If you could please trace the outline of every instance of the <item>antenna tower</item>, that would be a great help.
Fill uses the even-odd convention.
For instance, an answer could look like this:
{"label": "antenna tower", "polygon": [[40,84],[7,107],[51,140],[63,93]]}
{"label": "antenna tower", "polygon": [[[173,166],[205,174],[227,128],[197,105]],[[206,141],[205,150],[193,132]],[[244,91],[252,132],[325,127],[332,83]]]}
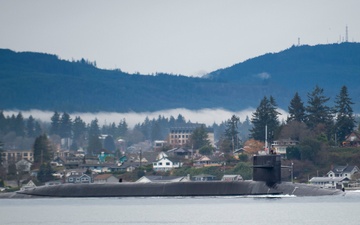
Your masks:
{"label": "antenna tower", "polygon": [[346,24],[346,29],[345,42],[348,42],[348,26]]}

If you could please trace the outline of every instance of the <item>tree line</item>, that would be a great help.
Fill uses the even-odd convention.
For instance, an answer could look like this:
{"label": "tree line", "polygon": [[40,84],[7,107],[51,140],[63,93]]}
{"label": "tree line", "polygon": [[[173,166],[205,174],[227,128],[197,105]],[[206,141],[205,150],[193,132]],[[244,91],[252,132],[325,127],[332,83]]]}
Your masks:
{"label": "tree line", "polygon": [[[265,140],[265,126],[268,131],[267,136],[269,143],[275,139],[286,139],[290,138],[299,142],[299,145],[287,148],[287,158],[291,159],[308,160],[319,163],[325,163],[327,146],[341,146],[349,134],[355,130],[356,126],[356,117],[352,109],[353,102],[349,96],[347,87],[343,86],[334,101],[333,107],[328,106],[330,98],[324,95],[324,90],[317,85],[312,91],[307,94],[307,100],[306,105],[297,92],[289,103],[288,110],[288,118],[281,124],[279,118],[280,113],[276,110],[277,106],[274,98],[270,96],[269,99],[265,96],[261,101],[255,112],[253,113],[251,121],[253,126],[250,130],[250,138],[264,142]],[[318,157],[323,154],[324,157]]]}

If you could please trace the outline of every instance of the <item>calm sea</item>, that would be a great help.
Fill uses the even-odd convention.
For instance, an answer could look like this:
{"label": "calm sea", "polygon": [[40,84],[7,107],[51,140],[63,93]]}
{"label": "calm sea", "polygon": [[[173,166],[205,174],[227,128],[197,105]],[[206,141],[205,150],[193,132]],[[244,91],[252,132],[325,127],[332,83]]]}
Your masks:
{"label": "calm sea", "polygon": [[206,197],[164,198],[51,198],[29,199],[0,199],[0,224],[7,225],[35,224],[58,225],[68,224],[73,225],[94,224],[98,225],[115,224],[129,224],[133,225],[156,224],[227,224],[266,225],[306,225],[310,224],[329,225],[341,224],[360,225],[360,192],[346,192],[345,196],[307,197],[299,197],[285,196],[274,198],[268,196],[252,197]]}

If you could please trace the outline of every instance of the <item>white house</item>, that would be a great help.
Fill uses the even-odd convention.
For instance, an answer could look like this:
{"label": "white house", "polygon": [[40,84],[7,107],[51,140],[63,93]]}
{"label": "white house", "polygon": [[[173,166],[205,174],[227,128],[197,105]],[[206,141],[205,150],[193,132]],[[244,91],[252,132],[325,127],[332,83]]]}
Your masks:
{"label": "white house", "polygon": [[338,187],[347,186],[352,177],[352,175],[358,172],[359,172],[359,168],[356,166],[351,166],[348,165],[344,166],[337,166],[332,169],[328,172],[326,177],[314,177],[309,180],[310,183],[316,185],[329,188],[334,188]]}
{"label": "white house", "polygon": [[327,188],[332,188],[341,187],[349,182],[349,178],[345,177],[314,177],[309,180],[310,184],[311,184]]}
{"label": "white house", "polygon": [[286,155],[286,148],[288,147],[295,146],[300,142],[290,139],[290,138],[288,139],[281,139],[273,141],[272,145],[271,143],[271,148],[276,154],[280,154],[284,156]]}
{"label": "white house", "polygon": [[32,162],[26,159],[22,159],[15,164],[18,171],[26,172],[30,172],[32,164],[33,164]]}
{"label": "white house", "polygon": [[85,174],[73,173],[68,177],[66,178],[66,182],[69,183],[92,183],[92,179],[89,175]]}
{"label": "white house", "polygon": [[153,163],[153,169],[156,171],[166,171],[171,170],[175,168],[180,168],[182,165],[182,163],[175,160],[171,160],[168,158],[163,158]]}
{"label": "white house", "polygon": [[23,185],[20,190],[22,191],[25,190],[36,188],[36,185],[35,184],[31,179],[28,183]]}
{"label": "white house", "polygon": [[328,175],[326,176],[331,177],[346,177],[350,179],[351,179],[352,175],[355,173],[359,172],[359,168],[356,166],[351,166],[347,165],[345,166],[336,166],[326,174]]}

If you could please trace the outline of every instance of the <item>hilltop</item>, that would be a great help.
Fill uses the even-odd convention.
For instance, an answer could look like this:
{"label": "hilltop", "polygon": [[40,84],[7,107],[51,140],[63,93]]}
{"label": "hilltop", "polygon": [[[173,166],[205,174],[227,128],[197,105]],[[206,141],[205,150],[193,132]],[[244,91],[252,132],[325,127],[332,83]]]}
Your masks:
{"label": "hilltop", "polygon": [[86,112],[108,111],[121,112],[135,111],[139,112],[178,108],[196,109],[209,108],[222,108],[230,110],[239,110],[251,107],[257,107],[261,98],[265,95],[273,95],[280,107],[286,109],[295,92],[299,93],[305,103],[307,99],[306,93],[310,92],[316,84],[325,89],[325,95],[331,97],[331,103],[339,92],[342,85],[348,86],[350,96],[355,104],[353,108],[356,112],[360,112],[360,104],[358,84],[360,84],[360,43],[343,43],[325,45],[292,47],[278,53],[269,53],[210,73],[202,78],[197,78],[160,73],[155,75],[127,74],[119,70],[105,70],[97,68],[95,63],[89,62],[83,59],[76,61],[68,61],[59,59],[56,55],[30,52],[16,52],[6,49],[0,49],[0,101],[1,109],[11,109],[26,110],[31,109]]}

